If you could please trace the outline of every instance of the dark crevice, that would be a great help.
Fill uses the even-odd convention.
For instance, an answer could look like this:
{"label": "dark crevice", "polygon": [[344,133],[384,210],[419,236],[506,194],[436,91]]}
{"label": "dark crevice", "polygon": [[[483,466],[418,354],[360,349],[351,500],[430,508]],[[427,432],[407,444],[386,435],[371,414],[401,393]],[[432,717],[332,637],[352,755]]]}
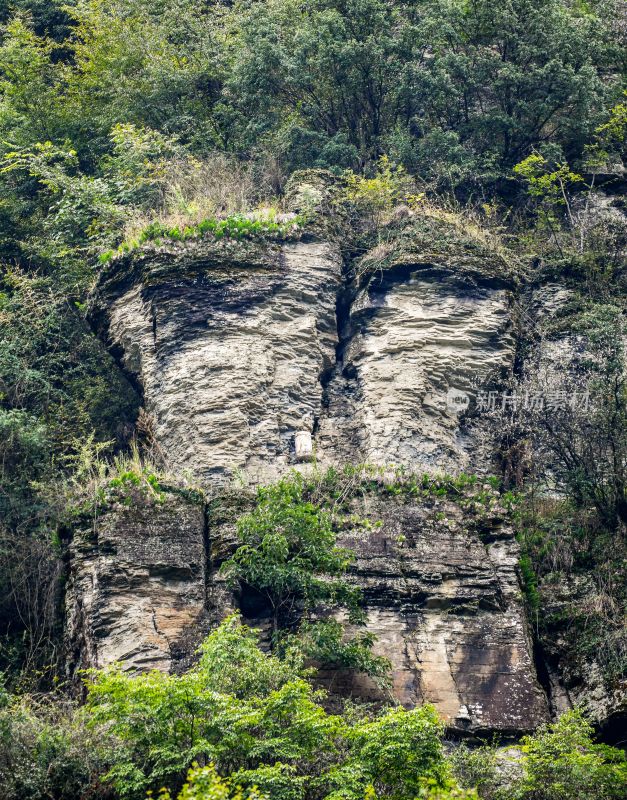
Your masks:
{"label": "dark crevice", "polygon": [[204,580],[204,605],[207,610],[209,607],[209,583],[213,568],[211,553],[211,542],[209,520],[209,507],[207,503],[203,503],[203,543],[205,571]]}
{"label": "dark crevice", "polygon": [[91,313],[86,317],[86,321],[92,332],[104,345],[110,354],[120,372],[128,382],[138,399],[138,409],[145,406],[144,388],[137,374],[128,369],[124,365],[124,350],[122,346],[113,342],[110,333],[110,328],[107,313],[101,308],[97,310],[92,309]]}
{"label": "dark crevice", "polygon": [[622,748],[627,748],[627,712],[623,711],[612,714],[596,728],[599,741],[604,744]]}
{"label": "dark crevice", "polygon": [[554,719],[556,716],[556,711],[548,664],[541,644],[537,641],[536,637],[532,634],[533,638],[532,649],[532,656],[537,679],[547,698],[548,703],[551,715]]}
{"label": "dark crevice", "polygon": [[[351,310],[356,294],[357,289],[354,279],[354,273],[350,265],[343,270],[343,281],[337,292],[335,314],[336,318],[337,340],[334,364],[320,375],[320,380],[322,391],[322,407],[326,409],[330,405],[329,388],[334,377],[342,372],[344,367],[344,355],[354,333],[351,322]],[[317,416],[314,422],[313,434],[315,435],[319,427],[319,420]]]}
{"label": "dark crevice", "polygon": [[248,620],[266,620],[271,618],[272,614],[272,609],[267,596],[255,588],[247,584],[243,583],[236,594],[239,608],[243,616]]}

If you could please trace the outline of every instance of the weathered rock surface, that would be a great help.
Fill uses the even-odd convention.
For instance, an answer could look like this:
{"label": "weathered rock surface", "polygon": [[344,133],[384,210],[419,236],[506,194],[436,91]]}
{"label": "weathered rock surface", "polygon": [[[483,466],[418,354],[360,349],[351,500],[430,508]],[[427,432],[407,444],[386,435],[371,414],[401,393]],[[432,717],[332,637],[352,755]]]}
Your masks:
{"label": "weathered rock surface", "polygon": [[[375,248],[357,263],[345,264],[328,225],[313,227],[308,238],[290,242],[208,240],[153,246],[115,260],[105,271],[94,298],[93,317],[121,364],[141,389],[167,466],[174,472],[190,471],[224,498],[225,483],[232,493],[218,514],[210,503],[206,533],[201,511],[176,498],[154,509],[118,510],[99,519],[95,529],[77,532],[71,546],[71,575],[68,590],[68,638],[79,665],[100,665],[119,658],[136,667],[176,668],[180,652],[191,652],[184,640],[201,619],[222,617],[237,603],[215,571],[233,543],[234,478],[243,476],[249,484],[271,481],[295,465],[294,435],[301,430],[311,431],[318,465],[366,462],[406,466],[414,471],[491,473],[502,432],[498,415],[476,413],[477,392],[504,385],[511,376],[517,348],[512,323],[512,281],[506,262],[495,252],[443,223],[412,216],[390,234],[387,246]],[[343,541],[358,553],[354,578],[364,589],[370,630],[379,637],[378,650],[392,661],[395,695],[406,705],[432,701],[451,727],[459,731],[529,731],[547,718],[548,703],[537,679],[516,569],[519,549],[505,515],[475,514],[449,499],[413,500],[376,497],[355,499],[355,513],[384,523],[367,534],[347,531]],[[376,697],[376,687],[361,679],[337,674],[331,679],[345,691]],[[558,284],[534,300],[547,314],[569,300]],[[292,193],[295,210],[324,196],[313,182],[306,192]],[[547,339],[542,364],[559,359],[560,349]]]}
{"label": "weathered rock surface", "polygon": [[[588,548],[578,541],[580,522],[570,505],[560,506],[569,495],[567,484],[569,468],[573,473],[582,454],[587,452],[587,463],[600,466],[611,461],[610,451],[598,425],[597,411],[599,384],[591,365],[602,366],[602,359],[588,337],[586,319],[590,309],[576,289],[576,280],[548,280],[528,291],[522,319],[527,345],[519,383],[515,388],[521,401],[516,412],[508,422],[527,449],[525,463],[535,477],[536,490],[542,497],[549,517],[552,508],[564,508],[565,520],[557,522],[557,532],[547,538],[545,562],[538,584],[536,638],[554,713],[559,713],[572,706],[582,707],[608,740],[619,741],[627,719],[627,682],[616,669],[627,644],[626,631],[620,609],[621,564],[625,564],[625,541],[619,530],[599,548]],[[568,449],[570,463],[560,456],[560,445]],[[616,590],[606,591],[609,574]],[[594,508],[589,508],[590,518],[594,519]],[[609,535],[600,528],[598,536]]]}
{"label": "weathered rock surface", "polygon": [[[168,466],[175,471],[189,470],[214,487],[243,472],[252,483],[271,480],[294,465],[293,436],[299,429],[312,431],[319,463],[369,462],[436,471],[491,471],[494,446],[492,430],[479,419],[466,420],[466,409],[446,403],[449,390],[468,394],[476,384],[499,380],[510,371],[515,347],[510,324],[510,280],[503,260],[442,224],[411,222],[381,268],[363,258],[356,277],[348,278],[337,246],[323,240],[271,243],[197,241],[191,244],[154,247],[115,261],[103,278],[94,302],[95,316],[125,368],[140,385]],[[393,661],[395,693],[407,706],[430,700],[457,730],[529,730],[546,716],[546,702],[536,679],[515,570],[517,550],[510,528],[495,521],[485,542],[475,523],[454,505],[386,502],[364,510],[384,524],[367,538],[346,539],[359,555],[354,578],[364,588],[371,630],[379,636],[379,649]],[[147,641],[152,603],[185,590],[185,612],[196,619],[203,606],[195,570],[191,592],[174,583],[141,588],[141,576],[129,592],[110,576],[116,564],[126,573],[124,550],[103,557],[100,543],[123,527],[131,553],[154,526],[168,527],[157,518],[136,521],[131,529],[123,516],[99,529],[97,555],[75,540],[70,605],[75,607],[70,640],[83,628],[90,630],[84,661],[101,664],[113,658],[128,658],[136,665],[173,666],[167,643],[178,634]],[[209,561],[214,568],[230,547],[233,525],[209,510]],[[211,569],[207,582],[207,603],[218,614],[229,609],[234,601]],[[201,530],[186,526],[190,539],[190,554],[202,545]],[[135,569],[150,570],[150,555],[134,557]],[[128,622],[104,623],[118,614]],[[106,596],[94,587],[113,586]],[[373,690],[361,682],[361,693]]]}
{"label": "weathered rock surface", "polygon": [[86,522],[85,526],[75,530],[70,546],[70,568],[66,593],[66,644],[69,657],[68,670],[71,676],[84,667],[101,667],[121,660],[130,668],[170,670],[193,649],[194,628],[201,620],[205,612],[206,559],[205,548],[205,519],[203,506],[176,495],[166,494],[161,502],[139,502],[130,507],[120,505]]}
{"label": "weathered rock surface", "polygon": [[[500,512],[463,509],[450,499],[436,497],[421,502],[403,498],[364,498],[355,502],[354,513],[383,524],[379,527],[344,535],[342,543],[356,552],[355,578],[363,590],[368,610],[368,628],[378,636],[377,649],[392,661],[394,694],[407,707],[426,702],[433,703],[451,728],[461,731],[497,730],[514,732],[532,729],[548,715],[546,696],[538,683],[516,570],[518,550],[512,530]],[[343,690],[377,696],[375,687],[353,676]]]}
{"label": "weathered rock surface", "polygon": [[578,637],[582,633],[580,627],[568,624],[580,609],[587,609],[592,616],[603,601],[602,593],[589,575],[567,575],[557,572],[545,577],[540,584],[541,609],[545,622],[543,634],[539,639],[550,668],[558,678],[558,691],[564,695],[568,705],[584,708],[589,719],[600,727],[606,737],[614,741],[621,741],[627,720],[627,680],[616,678],[610,684],[599,662],[597,654],[582,653]]}
{"label": "weathered rock surface", "polygon": [[123,364],[142,386],[147,410],[154,415],[156,435],[169,467],[176,472],[189,470],[202,479],[220,482],[243,472],[255,482],[272,480],[294,463],[293,442],[295,432],[315,428],[321,412],[323,376],[333,367],[337,342],[335,306],[341,279],[341,261],[335,248],[323,241],[249,245],[227,242],[190,244],[183,255],[175,245],[138,256],[139,282],[106,287],[100,301],[107,303],[108,328],[111,344],[121,350]]}
{"label": "weathered rock surface", "polygon": [[327,391],[328,409],[321,422],[319,438],[322,458],[383,464],[392,463],[430,471],[463,471],[486,472],[493,468],[494,443],[492,434],[479,418],[469,425],[461,418],[470,407],[454,405],[455,394],[469,399],[478,387],[502,377],[511,368],[514,348],[509,312],[509,293],[505,288],[463,279],[451,270],[435,270],[409,264],[400,272],[372,277],[360,291],[351,307],[347,339],[341,362]]}
{"label": "weathered rock surface", "polygon": [[241,474],[254,483],[271,480],[294,464],[294,433],[311,430],[319,463],[355,462],[394,463],[436,471],[491,471],[495,446],[491,423],[466,419],[467,406],[453,404],[450,393],[463,396],[500,380],[511,371],[515,344],[511,329],[511,280],[506,263],[487,248],[466,240],[452,226],[430,220],[426,227],[411,217],[384,261],[375,267],[369,253],[358,265],[359,278],[347,283],[338,246],[322,240],[278,244],[204,241],[157,247],[115,261],[100,285],[95,304],[110,343],[142,389],[146,408],[155,417],[155,431],[169,467],[176,472],[187,470],[214,484]]}

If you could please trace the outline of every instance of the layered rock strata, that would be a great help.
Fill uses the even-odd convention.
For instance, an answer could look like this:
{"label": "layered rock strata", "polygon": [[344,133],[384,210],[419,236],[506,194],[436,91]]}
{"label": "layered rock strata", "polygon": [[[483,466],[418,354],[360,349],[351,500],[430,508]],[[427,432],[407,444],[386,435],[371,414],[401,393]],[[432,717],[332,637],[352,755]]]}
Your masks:
{"label": "layered rock strata", "polygon": [[478,415],[473,419],[467,413],[476,410],[476,394],[483,387],[489,387],[511,369],[514,348],[509,311],[510,294],[503,284],[485,278],[479,281],[465,279],[451,269],[439,269],[410,262],[372,278],[356,294],[347,323],[347,333],[341,359],[327,390],[327,409],[321,420],[319,436],[321,454],[330,461],[335,459],[383,464],[392,463],[433,472],[491,471],[495,446],[493,431]]}
{"label": "layered rock strata", "polygon": [[[378,263],[375,249],[357,263],[357,278],[342,262],[339,244],[315,238],[282,243],[199,240],[189,244],[155,246],[115,261],[104,275],[95,298],[94,313],[103,334],[142,391],[146,408],[155,419],[155,433],[169,468],[178,473],[187,470],[214,486],[240,476],[253,483],[268,482],[296,464],[295,433],[312,432],[314,455],[319,464],[366,462],[403,465],[433,471],[493,472],[497,442],[492,421],[476,414],[476,394],[501,381],[511,371],[515,347],[510,314],[512,282],[505,262],[497,254],[464,239],[451,225],[431,220],[424,231],[419,220],[410,218],[396,235],[398,241]],[[435,237],[439,247],[424,251],[429,236]]]}
{"label": "layered rock strata", "polygon": [[[282,242],[209,240],[153,245],[114,260],[105,270],[93,300],[93,321],[141,392],[167,466],[176,473],[189,471],[218,493],[241,478],[252,486],[275,479],[298,464],[293,443],[297,432],[311,432],[317,466],[351,462],[391,463],[413,470],[490,473],[500,433],[492,418],[478,413],[475,395],[511,374],[515,348],[510,312],[512,280],[501,255],[444,221],[408,214],[386,232],[391,244],[375,247],[357,262],[343,259],[343,240],[329,236],[329,226],[312,226],[304,237]],[[480,523],[450,500],[401,502],[380,497],[354,511],[383,523],[368,534],[345,533],[346,543],[358,553],[354,578],[364,590],[370,629],[379,636],[379,649],[392,661],[395,695],[406,705],[432,701],[452,727],[460,731],[528,731],[547,717],[546,701],[537,682],[516,572],[517,546],[504,516]],[[176,668],[185,631],[209,617],[218,618],[237,604],[215,572],[232,545],[232,525],[209,508],[207,532],[199,512],[172,501],[139,517],[123,508],[102,516],[90,530],[76,532],[71,547],[71,577],[68,592],[68,640],[80,664],[99,665],[119,659],[134,667]],[[310,201],[315,188],[291,194],[296,205]],[[375,689],[362,681],[343,688],[368,695]]]}
{"label": "layered rock strata", "polygon": [[[120,353],[124,367],[141,386],[147,411],[154,416],[156,437],[172,472],[190,471],[201,480],[218,483],[243,473],[253,482],[270,481],[294,464],[294,434],[302,429],[310,431],[317,425],[321,410],[324,377],[333,367],[337,342],[336,299],[341,279],[341,260],[336,248],[322,241],[281,243],[199,242],[184,247],[165,246],[134,257],[131,264],[117,264],[119,272],[101,287],[98,300],[105,315],[110,344]],[[136,280],[124,272],[126,268],[138,271]]]}
{"label": "layered rock strata", "polygon": [[[547,699],[537,680],[517,572],[518,546],[502,508],[469,509],[449,498],[432,497],[419,501],[403,498],[363,498],[354,502],[353,513],[376,522],[366,534],[359,530],[344,535],[341,542],[357,553],[353,576],[364,592],[368,618],[367,628],[379,637],[375,649],[391,660],[394,696],[408,707],[427,702],[433,703],[450,728],[463,732],[497,730],[510,733],[531,730],[547,716]],[[339,679],[342,692],[378,697],[376,688],[358,675],[344,675]]]}
{"label": "layered rock strata", "polygon": [[127,668],[170,670],[193,649],[194,628],[202,622],[206,607],[206,559],[204,506],[180,496],[166,493],[160,502],[135,501],[132,506],[116,505],[104,513],[96,514],[74,530],[69,547],[70,566],[66,591],[66,643],[69,675],[75,675],[81,668],[102,667],[115,662],[124,662]]}

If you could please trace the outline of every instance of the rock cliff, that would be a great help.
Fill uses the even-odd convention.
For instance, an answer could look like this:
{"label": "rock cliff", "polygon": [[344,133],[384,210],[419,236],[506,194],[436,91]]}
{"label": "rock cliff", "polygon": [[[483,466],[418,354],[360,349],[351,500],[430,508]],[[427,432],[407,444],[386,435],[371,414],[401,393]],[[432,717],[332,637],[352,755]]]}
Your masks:
{"label": "rock cliff", "polygon": [[[427,702],[434,703],[451,728],[461,731],[499,731],[513,733],[532,729],[547,716],[547,703],[536,677],[530,637],[527,629],[516,571],[518,549],[504,509],[491,504],[479,511],[477,505],[451,496],[425,498],[419,502],[408,497],[364,497],[354,503],[353,512],[379,523],[365,537],[360,531],[343,536],[343,543],[356,553],[355,578],[363,590],[368,610],[368,629],[377,635],[379,651],[392,661],[395,696],[406,706]],[[364,685],[352,683],[349,690],[364,694]]]}
{"label": "rock cliff", "polygon": [[85,521],[74,530],[69,552],[71,568],[66,594],[68,670],[71,674],[86,667],[101,667],[120,660],[136,668],[170,670],[189,650],[188,640],[205,614],[206,582],[205,516],[203,506],[176,495],[166,493],[162,502],[134,502],[132,506],[118,505]]}
{"label": "rock cliff", "polygon": [[[113,260],[105,269],[93,299],[93,322],[142,394],[169,471],[193,474],[214,497],[205,511],[176,495],[157,507],[112,510],[75,532],[70,550],[67,639],[76,666],[101,665],[120,658],[135,667],[174,669],[209,624],[239,603],[223,586],[215,570],[230,547],[239,500],[234,486],[271,481],[291,468],[313,469],[295,458],[294,434],[311,432],[317,466],[364,462],[414,471],[494,473],[502,431],[493,415],[480,413],[475,396],[510,379],[517,351],[512,306],[516,286],[508,264],[494,247],[459,231],[451,221],[413,213],[391,224],[385,244],[357,257],[338,233],[319,223],[291,241],[243,241],[200,239],[187,243],[155,243]],[[343,541],[357,553],[353,577],[364,590],[370,630],[378,635],[378,649],[392,661],[395,695],[406,705],[433,701],[452,729],[464,732],[531,730],[548,717],[547,698],[539,683],[516,569],[519,552],[506,511],[495,507],[478,514],[451,498],[397,498],[379,494],[354,499],[355,513],[383,523],[367,536],[346,530]],[[353,676],[334,676],[343,691],[375,696],[375,688]],[[304,194],[292,189],[292,203],[296,209]]]}

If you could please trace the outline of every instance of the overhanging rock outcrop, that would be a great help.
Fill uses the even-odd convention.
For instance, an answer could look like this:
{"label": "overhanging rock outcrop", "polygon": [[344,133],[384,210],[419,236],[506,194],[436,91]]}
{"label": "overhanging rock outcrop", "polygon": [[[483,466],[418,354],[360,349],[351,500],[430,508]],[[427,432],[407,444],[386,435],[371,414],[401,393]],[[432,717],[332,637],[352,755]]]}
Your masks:
{"label": "overhanging rock outcrop", "polygon": [[322,459],[404,465],[414,470],[487,473],[495,469],[494,457],[498,447],[498,430],[487,420],[473,413],[471,399],[480,390],[498,385],[512,370],[515,346],[511,320],[511,290],[513,283],[508,266],[499,256],[464,239],[463,235],[439,221],[413,218],[386,247],[378,246],[355,264],[356,275],[349,287],[338,363],[327,388],[325,413],[321,417],[318,439]]}
{"label": "overhanging rock outcrop", "polygon": [[168,467],[175,472],[189,471],[213,485],[241,477],[254,484],[276,478],[295,464],[294,434],[301,430],[310,431],[318,464],[370,462],[439,471],[493,472],[499,433],[490,419],[470,414],[463,398],[500,382],[511,372],[515,348],[511,322],[511,276],[506,262],[498,254],[467,240],[449,223],[411,218],[400,231],[392,231],[388,253],[378,260],[376,248],[355,264],[343,263],[341,241],[313,236],[287,242],[210,240],[154,245],[114,260],[103,275],[93,301],[93,318],[127,372],[140,386]]}
{"label": "overhanging rock outcrop", "polygon": [[124,367],[142,387],[146,408],[154,417],[156,435],[170,469],[176,472],[190,471],[203,481],[220,482],[244,472],[252,482],[273,480],[293,463],[293,434],[304,427],[312,431],[321,412],[323,376],[333,367],[337,342],[335,303],[341,280],[341,261],[337,248],[321,241],[275,243],[225,241],[199,241],[182,247],[170,244],[128,258],[100,289],[98,300],[111,344],[119,351]]}

